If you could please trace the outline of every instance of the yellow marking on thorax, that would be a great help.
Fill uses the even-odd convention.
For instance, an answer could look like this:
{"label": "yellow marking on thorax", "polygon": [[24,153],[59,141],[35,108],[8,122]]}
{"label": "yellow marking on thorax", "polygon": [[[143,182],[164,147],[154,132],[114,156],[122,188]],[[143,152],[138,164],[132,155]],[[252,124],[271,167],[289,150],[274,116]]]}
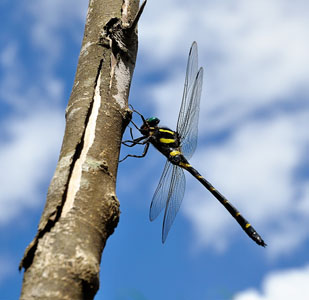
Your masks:
{"label": "yellow marking on thorax", "polygon": [[169,130],[163,129],[159,129],[160,132],[164,132],[169,133],[172,135],[174,135],[174,132]]}
{"label": "yellow marking on thorax", "polygon": [[237,218],[240,214],[240,212],[237,212],[236,215]]}
{"label": "yellow marking on thorax", "polygon": [[198,175],[197,174],[197,178],[202,179],[203,177],[204,176]]}
{"label": "yellow marking on thorax", "polygon": [[223,202],[226,204],[227,202],[228,204],[228,200],[225,199]]}
{"label": "yellow marking on thorax", "polygon": [[172,151],[168,154],[171,156],[175,156],[181,154],[181,152],[177,150],[173,150],[175,151]]}
{"label": "yellow marking on thorax", "polygon": [[155,128],[153,127],[149,127],[149,136],[152,136],[154,134],[155,130]]}
{"label": "yellow marking on thorax", "polygon": [[210,187],[211,192],[212,191],[213,191],[217,190],[213,187]]}
{"label": "yellow marking on thorax", "polygon": [[186,168],[191,167],[191,165],[187,163],[180,162],[179,165]]}
{"label": "yellow marking on thorax", "polygon": [[160,138],[160,142],[163,143],[169,144],[170,143],[174,143],[175,141],[175,139],[172,139]]}
{"label": "yellow marking on thorax", "polygon": [[248,228],[252,225],[248,223],[247,223],[245,226],[245,228]]}

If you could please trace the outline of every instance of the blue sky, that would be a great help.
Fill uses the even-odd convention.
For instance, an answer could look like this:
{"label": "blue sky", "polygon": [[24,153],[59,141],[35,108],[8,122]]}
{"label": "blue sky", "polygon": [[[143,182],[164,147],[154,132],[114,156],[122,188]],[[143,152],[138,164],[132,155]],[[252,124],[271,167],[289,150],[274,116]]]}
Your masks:
{"label": "blue sky", "polygon": [[[151,224],[147,218],[152,196],[166,160],[152,148],[145,159],[125,161],[119,165],[117,192],[121,207],[121,220],[114,234],[109,239],[102,257],[101,288],[95,299],[130,300],[152,300],[163,299],[180,300],[195,299],[276,300],[309,298],[309,113],[309,35],[308,2],[304,0],[244,1],[160,1],[149,0],[139,23],[139,51],[130,96],[130,103],[147,117],[158,116],[163,124],[175,129],[181,99],[188,51],[193,40],[197,41],[199,48],[199,64],[204,67],[204,80],[201,104],[198,149],[190,162],[240,210],[269,244],[265,250],[253,243],[224,209],[195,179],[187,175],[187,188],[182,206],[165,244],[161,244],[162,217]],[[21,2],[1,0],[0,11],[3,28],[0,37],[0,162],[1,169],[0,206],[0,279],[1,299],[16,299],[20,292],[22,277],[17,268],[25,248],[34,236],[44,204],[46,192],[56,166],[64,130],[64,112],[73,82],[82,38],[88,0],[31,0]],[[121,155],[125,155],[128,149],[123,149]]]}

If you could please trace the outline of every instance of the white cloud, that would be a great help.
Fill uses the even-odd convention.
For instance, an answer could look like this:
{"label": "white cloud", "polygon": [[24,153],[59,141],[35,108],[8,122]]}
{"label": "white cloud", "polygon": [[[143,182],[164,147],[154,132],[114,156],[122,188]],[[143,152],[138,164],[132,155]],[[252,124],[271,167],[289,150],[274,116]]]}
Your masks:
{"label": "white cloud", "polygon": [[307,265],[302,268],[296,269],[291,269],[283,271],[273,272],[269,274],[264,278],[262,286],[262,291],[260,292],[255,289],[249,289],[239,293],[232,299],[237,300],[289,300],[293,299],[302,300],[307,300],[309,297],[309,266]]}
{"label": "white cloud", "polygon": [[[160,119],[169,125],[176,124],[177,111],[180,104],[185,68],[185,62],[191,41],[197,40],[199,45],[200,62],[205,68],[205,80],[201,116],[207,120],[208,133],[223,129],[236,128],[222,144],[212,146],[203,152],[201,146],[195,158],[205,157],[205,166],[199,161],[200,171],[237,205],[261,233],[265,233],[269,251],[275,255],[284,249],[288,253],[300,245],[308,235],[308,190],[303,183],[294,183],[292,175],[304,150],[308,114],[286,115],[282,117],[272,116],[266,123],[250,119],[251,114],[262,108],[266,109],[270,104],[277,105],[281,99],[291,103],[298,100],[290,96],[295,92],[307,92],[309,73],[306,63],[309,46],[308,35],[309,21],[305,13],[308,2],[298,0],[291,5],[289,1],[251,1],[239,0],[231,4],[227,1],[214,2],[194,1],[148,2],[139,26],[140,37],[140,64],[149,68],[166,70],[167,80],[149,89],[151,98],[155,98],[160,107]],[[53,75],[53,65],[61,55],[63,36],[57,34],[64,29],[80,38],[79,31],[73,26],[84,23],[87,2],[81,1],[49,1],[32,1],[27,10],[34,18],[29,26],[35,46],[44,51],[47,72],[42,74],[40,80],[28,86],[24,81],[26,72],[19,57],[20,46],[13,42],[2,52],[1,59],[6,73],[1,84],[2,97],[15,104],[15,110],[24,107],[23,117],[6,119],[6,128],[9,139],[0,150],[0,162],[8,171],[2,182],[0,207],[6,208],[6,214],[0,212],[0,221],[7,221],[25,207],[36,203],[38,187],[43,180],[51,161],[57,156],[63,129],[62,113],[56,109],[32,105],[43,99],[56,103],[63,96],[63,83]],[[194,193],[199,202],[187,198],[188,207],[183,210],[191,218],[200,246],[211,245],[222,251],[236,232],[237,224],[203,189]],[[302,196],[295,206],[291,204],[297,190]],[[204,111],[203,100],[207,105],[207,112]],[[33,106],[39,110],[32,114]],[[146,63],[141,63],[146,56]],[[181,65],[175,63],[181,60]]]}
{"label": "white cloud", "polygon": [[[181,100],[185,71],[185,65],[190,45],[194,39],[198,42],[200,63],[205,69],[204,84],[201,103],[200,124],[200,135],[206,134],[216,138],[220,137],[221,143],[215,145],[211,139],[204,152],[200,144],[195,155],[200,171],[231,200],[263,236],[268,244],[267,253],[271,256],[291,253],[307,239],[309,231],[308,210],[309,212],[308,181],[296,179],[295,174],[303,162],[309,142],[308,127],[309,114],[308,105],[303,103],[309,94],[309,69],[306,63],[309,50],[309,20],[307,16],[308,1],[300,0],[292,3],[288,0],[256,1],[237,0],[232,2],[228,1],[176,1],[148,3],[139,25],[140,41],[139,62],[144,73],[164,71],[165,78],[146,88],[147,97],[158,105],[158,116],[164,124],[174,129]],[[237,224],[212,196],[200,188],[186,195],[184,212],[192,222],[199,246],[212,246],[219,250],[224,250],[238,230]],[[288,110],[287,106],[295,109]]]}
{"label": "white cloud", "polygon": [[[294,175],[301,162],[309,141],[307,126],[309,118],[309,113],[301,112],[290,116],[278,116],[266,121],[251,121],[232,132],[230,137],[221,144],[216,144],[209,146],[203,151],[201,146],[195,156],[201,173],[211,182],[235,205],[260,233],[268,244],[267,251],[269,255],[288,254],[303,243],[309,236],[309,223],[308,219],[309,201],[307,189],[308,182],[294,180]],[[238,225],[211,195],[200,188],[198,192],[193,192],[194,196],[189,195],[185,205],[184,213],[190,218],[197,236],[198,244],[202,246],[210,245],[221,250],[232,240],[231,236],[235,235]],[[302,192],[303,198],[294,197]],[[233,226],[226,225],[234,222]],[[194,158],[191,163],[194,165]]]}
{"label": "white cloud", "polygon": [[[200,62],[205,68],[204,90],[202,98],[202,114],[207,116],[209,129],[223,128],[231,122],[257,110],[282,101],[298,101],[290,97],[296,92],[308,93],[309,79],[309,70],[306,63],[309,50],[309,41],[308,36],[309,20],[304,12],[308,6],[307,1],[299,0],[291,6],[290,1],[253,1],[240,0],[232,2],[226,1],[200,1],[192,3],[175,1],[160,4],[148,3],[140,24],[140,60],[143,60],[145,54],[147,63],[143,64],[146,73],[157,69],[166,70],[167,81],[162,87],[161,82],[152,87],[147,87],[149,94],[159,105],[160,116],[168,117],[173,108],[178,106],[181,96],[185,70],[185,62],[191,41],[197,40],[199,47]],[[174,65],[179,58],[183,63],[182,68]],[[203,106],[203,101],[208,104]]]}
{"label": "white cloud", "polygon": [[3,71],[0,83],[0,96],[3,103],[10,107],[7,114],[3,114],[1,122],[2,133],[1,137],[0,158],[1,173],[0,178],[1,183],[0,192],[0,224],[9,222],[26,208],[35,206],[42,200],[39,191],[40,185],[50,178],[58,155],[64,126],[64,109],[57,108],[59,101],[63,96],[63,82],[52,75],[51,69],[36,80],[30,80],[27,70],[21,58],[21,52],[17,42],[13,40],[0,52],[0,61]]}
{"label": "white cloud", "polygon": [[64,91],[64,81],[55,75],[55,66],[60,57],[64,39],[66,33],[77,37],[80,44],[81,33],[85,18],[87,5],[86,1],[56,1],[31,1],[21,5],[15,16],[21,16],[29,21],[25,30],[25,38],[33,42],[30,49],[35,53],[42,54],[40,60],[32,61],[30,71],[28,67],[29,61],[25,61],[22,53],[24,45],[20,44],[21,40],[14,36],[0,51],[0,61],[3,72],[0,80],[0,97],[9,109],[7,114],[3,116],[1,123],[2,130],[0,154],[0,164],[3,171],[1,175],[0,202],[0,223],[9,222],[27,207],[32,207],[42,200],[39,194],[41,184],[50,179],[58,156],[64,128],[64,108],[58,106],[62,103]]}
{"label": "white cloud", "polygon": [[1,67],[3,74],[0,80],[0,93],[1,101],[5,102],[11,106],[15,106],[16,109],[20,109],[21,104],[20,101],[20,95],[19,91],[21,90],[21,84],[20,84],[23,71],[19,57],[19,48],[16,41],[12,40],[11,42],[6,45],[2,50],[1,48],[0,59]]}
{"label": "white cloud", "polygon": [[[254,3],[245,1],[238,1],[233,9],[229,9],[220,7],[206,13],[205,18],[215,31],[216,38],[210,42],[214,45],[212,51],[220,55],[221,61],[212,65],[211,75],[208,86],[208,94],[210,99],[216,99],[209,104],[215,109],[223,105],[230,105],[232,100],[233,106],[229,109],[233,114],[229,113],[229,117],[237,118],[245,112],[253,110],[289,97],[294,93],[304,88],[308,93],[308,83],[309,71],[305,63],[309,49],[308,28],[309,20],[301,10],[294,12],[287,7],[289,1],[255,1]],[[308,5],[303,1],[297,1],[300,7]],[[223,112],[221,122],[227,122],[228,120]]]}
{"label": "white cloud", "polygon": [[59,152],[64,126],[64,117],[61,111],[46,108],[37,110],[33,113],[26,116],[6,119],[6,122],[1,124],[7,137],[2,143],[0,150],[0,163],[2,171],[0,175],[1,188],[0,191],[0,223],[8,222],[25,208],[37,205],[38,201],[42,201],[38,195],[40,186],[44,181],[49,180],[57,156]]}
{"label": "white cloud", "polygon": [[32,20],[30,28],[31,36],[34,46],[38,47],[45,51],[49,58],[44,61],[47,66],[52,66],[55,61],[57,61],[63,50],[65,35],[67,33],[69,37],[73,37],[77,43],[81,43],[82,34],[81,33],[86,18],[87,6],[87,1],[79,0],[70,0],[66,1],[54,0],[48,0],[44,1],[36,0],[32,0],[30,6],[27,2],[27,10],[30,14]]}
{"label": "white cloud", "polygon": [[47,70],[33,80],[29,77],[33,75],[33,71],[26,68],[21,57],[21,50],[17,42],[13,40],[3,48],[0,53],[0,62],[2,69],[2,76],[0,79],[0,95],[1,101],[6,102],[6,104],[12,107],[15,112],[29,113],[29,112],[33,111],[33,107],[58,104],[63,97],[64,87],[63,81],[53,75],[52,69]]}

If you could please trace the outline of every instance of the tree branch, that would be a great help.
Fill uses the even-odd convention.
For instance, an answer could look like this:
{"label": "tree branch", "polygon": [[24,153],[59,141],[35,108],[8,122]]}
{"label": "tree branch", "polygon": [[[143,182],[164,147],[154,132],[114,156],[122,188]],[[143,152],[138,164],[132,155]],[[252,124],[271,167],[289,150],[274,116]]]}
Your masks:
{"label": "tree branch", "polygon": [[146,2],[138,9],[138,0],[90,0],[89,4],[83,41],[73,88],[66,111],[66,128],[58,164],[48,191],[46,203],[35,238],[29,245],[19,266],[25,269],[21,299],[92,299],[99,288],[99,271],[101,255],[107,239],[113,232],[119,221],[119,204],[115,192],[115,185],[120,147],[123,132],[131,117],[128,102],[129,90],[135,64],[137,49],[137,40],[136,25]]}

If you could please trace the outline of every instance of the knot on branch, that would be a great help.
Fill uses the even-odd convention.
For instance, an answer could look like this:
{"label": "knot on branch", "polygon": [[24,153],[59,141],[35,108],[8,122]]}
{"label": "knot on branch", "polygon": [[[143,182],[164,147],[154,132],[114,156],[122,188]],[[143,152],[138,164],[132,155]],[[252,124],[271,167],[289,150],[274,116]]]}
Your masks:
{"label": "knot on branch", "polygon": [[99,39],[99,45],[109,48],[111,48],[115,56],[119,54],[125,55],[132,59],[135,55],[134,56],[135,50],[131,51],[130,49],[135,49],[137,42],[137,36],[136,29],[138,21],[142,13],[144,8],[147,1],[145,0],[139,9],[137,13],[132,22],[128,23],[124,23],[120,18],[114,17],[109,20],[105,25]]}

